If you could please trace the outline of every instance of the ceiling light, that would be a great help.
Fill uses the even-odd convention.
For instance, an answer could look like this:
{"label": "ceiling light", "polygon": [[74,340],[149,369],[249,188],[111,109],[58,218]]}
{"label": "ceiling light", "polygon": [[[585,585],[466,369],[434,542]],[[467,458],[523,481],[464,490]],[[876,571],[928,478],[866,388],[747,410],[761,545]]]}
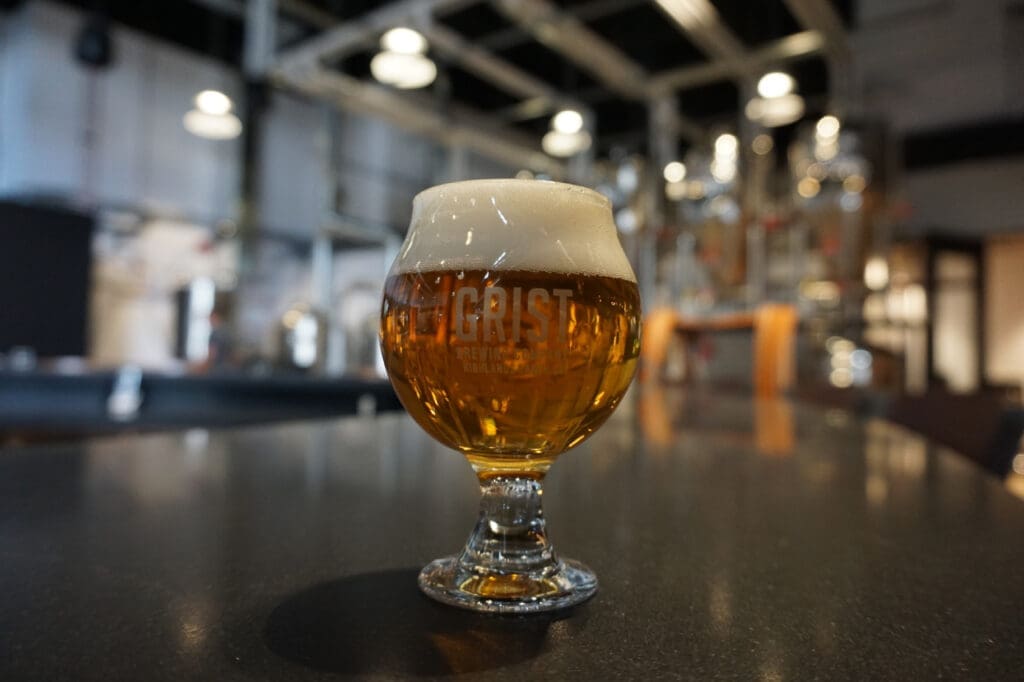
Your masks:
{"label": "ceiling light", "polygon": [[687,170],[684,164],[678,161],[672,161],[665,166],[663,170],[664,179],[669,183],[677,183],[685,179]]}
{"label": "ceiling light", "polygon": [[382,83],[401,89],[412,89],[425,87],[435,81],[437,74],[437,69],[434,62],[421,54],[413,54],[390,51],[383,51],[374,56],[370,65],[371,72],[375,79]]}
{"label": "ceiling light", "polygon": [[591,144],[591,136],[583,130],[573,134],[562,133],[556,130],[551,130],[542,139],[542,147],[545,153],[553,156],[562,157],[572,156],[589,148]]}
{"label": "ceiling light", "polygon": [[837,136],[840,129],[840,122],[837,117],[830,115],[826,115],[819,120],[816,125],[816,135],[821,138],[829,139]]}
{"label": "ceiling light", "polygon": [[232,108],[232,101],[227,95],[220,91],[208,89],[200,92],[195,96],[194,101],[196,107],[200,112],[213,115],[220,115],[227,114]]}
{"label": "ceiling light", "polygon": [[795,81],[790,75],[783,72],[768,72],[759,79],[757,86],[757,90],[759,95],[764,98],[776,98],[791,94],[795,87]]}
{"label": "ceiling light", "polygon": [[797,94],[790,94],[782,96],[769,98],[752,98],[746,106],[745,111],[747,118],[769,128],[787,125],[801,119],[805,110],[804,98]]}
{"label": "ceiling light", "polygon": [[571,109],[565,109],[554,115],[551,123],[553,130],[561,133],[572,134],[579,132],[583,126],[583,116],[578,112]]}
{"label": "ceiling light", "polygon": [[242,124],[239,118],[232,113],[216,114],[207,113],[194,108],[185,114],[183,120],[184,127],[191,133],[202,138],[217,140],[233,139],[241,133]]}
{"label": "ceiling light", "polygon": [[418,32],[412,29],[404,27],[398,27],[390,30],[383,34],[381,38],[380,43],[382,50],[404,54],[422,54],[426,52],[427,48],[427,42],[424,36]]}

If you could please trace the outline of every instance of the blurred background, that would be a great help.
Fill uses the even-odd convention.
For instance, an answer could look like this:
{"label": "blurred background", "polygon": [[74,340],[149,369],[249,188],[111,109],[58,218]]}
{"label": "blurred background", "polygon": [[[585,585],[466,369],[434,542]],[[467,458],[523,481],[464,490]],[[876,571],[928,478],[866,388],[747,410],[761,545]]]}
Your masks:
{"label": "blurred background", "polygon": [[383,376],[375,339],[381,286],[408,224],[412,196],[430,185],[463,178],[508,177],[566,180],[596,188],[612,200],[620,236],[639,278],[648,317],[643,361],[645,382],[718,385],[800,398],[902,420],[968,451],[1002,474],[1017,466],[1024,346],[1024,3],[1017,0],[351,0],[1,1],[0,6],[0,441],[126,428],[231,423],[396,407]]}

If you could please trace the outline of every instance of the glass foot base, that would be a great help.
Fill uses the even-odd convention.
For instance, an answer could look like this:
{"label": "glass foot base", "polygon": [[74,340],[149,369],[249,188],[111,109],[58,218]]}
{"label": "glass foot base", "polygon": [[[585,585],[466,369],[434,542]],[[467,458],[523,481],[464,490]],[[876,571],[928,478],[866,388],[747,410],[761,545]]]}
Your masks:
{"label": "glass foot base", "polygon": [[480,612],[507,614],[524,614],[546,612],[565,608],[581,603],[594,595],[597,589],[597,578],[591,570],[581,563],[571,560],[559,560],[554,569],[537,574],[525,573],[477,573],[460,564],[458,557],[447,557],[430,562],[420,573],[418,581],[420,589],[429,597],[449,605]]}

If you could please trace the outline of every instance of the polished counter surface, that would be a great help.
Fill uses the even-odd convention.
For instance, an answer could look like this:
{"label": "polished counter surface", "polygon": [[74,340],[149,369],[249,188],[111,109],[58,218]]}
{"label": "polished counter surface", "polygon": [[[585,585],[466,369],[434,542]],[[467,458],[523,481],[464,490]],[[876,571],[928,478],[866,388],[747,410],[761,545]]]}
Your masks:
{"label": "polished counter surface", "polygon": [[419,594],[414,579],[421,564],[460,547],[476,516],[476,482],[463,458],[434,443],[401,413],[218,431],[195,430],[0,450],[0,679],[299,680],[446,676],[528,679],[1020,679],[1024,655],[1024,505],[972,464],[884,421],[861,421],[846,413],[736,397],[668,392],[635,393],[599,434],[557,462],[546,482],[548,529],[559,551],[593,566],[602,582],[594,600],[554,616],[504,617],[475,615],[435,604]]}

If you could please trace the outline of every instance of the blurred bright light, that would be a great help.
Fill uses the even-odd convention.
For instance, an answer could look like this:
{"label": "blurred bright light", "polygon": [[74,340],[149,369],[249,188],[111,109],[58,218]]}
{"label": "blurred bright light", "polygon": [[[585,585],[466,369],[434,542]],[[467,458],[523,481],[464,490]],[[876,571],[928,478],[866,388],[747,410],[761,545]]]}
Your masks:
{"label": "blurred bright light", "polygon": [[850,369],[843,368],[832,369],[829,379],[831,384],[837,387],[843,388],[851,386],[853,382],[853,375]]}
{"label": "blurred bright light", "polygon": [[864,301],[863,308],[863,315],[864,319],[870,322],[881,322],[886,316],[885,299],[882,294],[874,293],[867,296]]}
{"label": "blurred bright light", "polygon": [[763,133],[756,136],[753,141],[751,147],[755,154],[763,156],[771,152],[774,147],[772,136]]}
{"label": "blurred bright light", "polygon": [[852,341],[839,336],[830,336],[825,343],[825,348],[829,353],[844,352],[851,352],[855,347]]}
{"label": "blurred bright light", "polygon": [[866,187],[866,180],[862,175],[856,174],[847,176],[843,181],[843,188],[846,192],[855,193],[861,193]]}
{"label": "blurred bright light", "polygon": [[638,218],[635,211],[629,207],[625,207],[616,212],[615,217],[616,224],[621,232],[625,234],[630,234],[636,231],[639,225]]}
{"label": "blurred bright light", "polygon": [[677,161],[672,161],[665,166],[663,170],[664,179],[669,183],[678,183],[685,179],[687,170],[685,165],[681,162]]}
{"label": "blurred bright light", "polygon": [[[816,281],[809,281],[800,285],[800,291],[801,295],[810,300],[825,304],[832,304],[838,301],[840,293],[839,286],[834,282],[826,280],[818,280]],[[835,352],[835,350],[830,349],[830,352]],[[839,348],[839,346],[834,346],[834,348]]]}
{"label": "blurred bright light", "polygon": [[737,155],[738,143],[736,136],[729,133],[723,133],[716,138],[714,145],[714,153],[717,159],[735,159]]}
{"label": "blurred bright light", "polygon": [[545,153],[559,157],[570,157],[589,148],[591,144],[591,138],[589,134],[583,131],[572,134],[563,133],[556,130],[552,130],[545,134],[542,140],[542,147]]}
{"label": "blurred bright light", "polygon": [[239,118],[233,114],[229,113],[217,115],[207,113],[194,109],[187,112],[183,118],[183,124],[187,131],[195,135],[206,139],[219,140],[233,139],[242,132],[242,124]]}
{"label": "blurred bright light", "polygon": [[572,134],[579,132],[583,126],[583,117],[579,112],[570,109],[566,109],[560,111],[554,115],[551,122],[553,130],[561,133]]}
{"label": "blurred bright light", "polygon": [[636,164],[633,160],[627,160],[620,164],[616,172],[616,182],[620,190],[628,195],[632,194],[638,189],[640,180],[639,171]]}
{"label": "blurred bright light", "polygon": [[876,291],[884,289],[889,283],[889,268],[886,259],[882,256],[875,255],[869,258],[865,264],[864,277],[865,286],[869,289]]}
{"label": "blurred bright light", "polygon": [[381,48],[386,51],[409,55],[426,53],[427,47],[427,42],[424,36],[415,30],[404,27],[396,27],[383,34],[380,41]]}
{"label": "blurred bright light", "polygon": [[666,183],[665,192],[667,198],[673,201],[677,201],[687,197],[688,195],[688,187],[686,182],[680,181]]}
{"label": "blurred bright light", "polygon": [[767,73],[760,78],[757,85],[758,94],[762,97],[768,99],[782,97],[793,92],[795,85],[794,79],[788,74],[776,71]]}
{"label": "blurred bright light", "polygon": [[727,183],[731,182],[735,179],[737,168],[735,159],[726,158],[724,159],[717,159],[711,162],[710,167],[710,171],[714,179],[720,183]]}
{"label": "blurred bright light", "polygon": [[220,91],[208,89],[200,92],[195,96],[194,101],[196,108],[203,113],[213,115],[220,115],[227,114],[232,108],[232,101],[227,95]]}
{"label": "blurred bright light", "polygon": [[907,322],[916,323],[924,322],[928,317],[927,304],[927,296],[924,287],[919,284],[913,284],[906,286],[903,292],[903,311],[904,317]]}
{"label": "blurred bright light", "polygon": [[370,64],[370,70],[375,79],[382,83],[401,89],[413,89],[425,87],[433,82],[437,75],[437,68],[433,61],[420,54],[409,54],[390,51],[383,51],[374,56]]}
{"label": "blurred bright light", "polygon": [[726,194],[721,194],[710,201],[709,208],[712,214],[716,215],[725,223],[732,224],[739,220],[740,214],[739,204],[730,196]]}
{"label": "blurred bright light", "polygon": [[816,196],[820,190],[820,183],[815,179],[811,177],[804,177],[797,183],[797,191],[800,196],[808,199]]}
{"label": "blurred bright light", "polygon": [[833,138],[831,139],[822,139],[817,141],[815,145],[814,154],[817,159],[825,161],[835,158],[839,151],[839,146],[838,139]]}
{"label": "blurred bright light", "polygon": [[839,202],[841,210],[848,212],[856,212],[863,206],[863,199],[860,194],[844,192],[840,198]]}
{"label": "blurred bright light", "polygon": [[853,369],[864,370],[872,366],[872,357],[870,352],[864,349],[856,349],[850,353],[849,362]]}
{"label": "blurred bright light", "polygon": [[840,128],[840,122],[837,117],[830,115],[826,115],[819,120],[816,125],[816,135],[821,138],[828,139],[834,138],[838,135]]}
{"label": "blurred bright light", "polygon": [[784,96],[769,98],[752,98],[745,107],[745,114],[747,118],[769,128],[787,125],[798,120],[803,116],[805,109],[804,99],[799,94],[789,94]]}

